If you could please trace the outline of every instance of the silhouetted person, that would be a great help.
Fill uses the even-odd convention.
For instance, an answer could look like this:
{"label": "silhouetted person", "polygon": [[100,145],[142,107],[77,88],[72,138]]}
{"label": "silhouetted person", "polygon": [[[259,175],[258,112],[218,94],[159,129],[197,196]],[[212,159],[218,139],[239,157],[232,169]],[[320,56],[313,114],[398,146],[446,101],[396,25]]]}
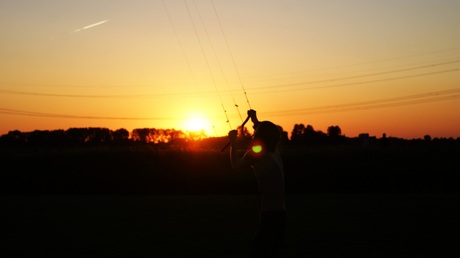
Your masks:
{"label": "silhouetted person", "polygon": [[230,156],[232,168],[239,169],[247,167],[251,167],[257,182],[259,191],[261,196],[261,208],[260,221],[258,229],[251,244],[251,248],[253,253],[253,257],[275,257],[278,255],[283,242],[287,221],[285,199],[284,171],[281,157],[277,150],[277,146],[281,135],[280,129],[276,125],[269,121],[258,122],[255,110],[249,110],[248,113],[254,125],[255,132],[250,147],[241,158],[239,157],[235,146],[238,132],[235,129],[229,132],[228,136],[230,143]]}

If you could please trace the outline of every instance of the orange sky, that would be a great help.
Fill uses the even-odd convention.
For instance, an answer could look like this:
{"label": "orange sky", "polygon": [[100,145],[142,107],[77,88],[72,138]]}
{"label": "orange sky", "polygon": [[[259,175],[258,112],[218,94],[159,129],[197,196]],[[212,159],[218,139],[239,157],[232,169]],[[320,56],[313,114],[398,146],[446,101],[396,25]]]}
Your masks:
{"label": "orange sky", "polygon": [[238,126],[249,108],[257,109],[260,120],[271,120],[290,132],[295,124],[304,123],[324,132],[332,125],[338,125],[346,136],[353,137],[365,132],[378,137],[385,133],[389,136],[408,138],[422,138],[427,134],[433,137],[460,137],[460,33],[460,1],[388,1],[295,1],[291,0],[249,1],[200,0],[116,1],[30,1],[1,1],[0,9],[0,135],[12,130],[25,131],[63,129],[74,127],[104,127],[112,129],[161,128],[189,129],[189,119],[201,119],[209,136],[221,136]]}

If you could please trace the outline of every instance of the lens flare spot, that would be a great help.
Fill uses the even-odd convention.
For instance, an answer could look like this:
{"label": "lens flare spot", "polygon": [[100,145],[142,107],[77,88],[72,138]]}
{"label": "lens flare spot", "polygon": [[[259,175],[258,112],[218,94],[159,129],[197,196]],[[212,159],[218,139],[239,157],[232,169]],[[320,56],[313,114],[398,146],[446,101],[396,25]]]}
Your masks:
{"label": "lens flare spot", "polygon": [[260,153],[262,150],[262,146],[260,145],[254,145],[256,146],[252,146],[252,151],[255,153]]}

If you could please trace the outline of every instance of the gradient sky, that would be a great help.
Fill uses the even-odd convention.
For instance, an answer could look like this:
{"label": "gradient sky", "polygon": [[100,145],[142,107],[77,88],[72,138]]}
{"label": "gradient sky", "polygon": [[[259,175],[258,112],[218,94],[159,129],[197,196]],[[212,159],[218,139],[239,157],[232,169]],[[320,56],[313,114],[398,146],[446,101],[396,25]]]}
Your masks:
{"label": "gradient sky", "polygon": [[12,0],[0,2],[0,135],[12,130],[23,131],[65,129],[73,127],[105,127],[113,130],[124,128],[130,131],[136,128],[172,128],[187,131],[187,120],[198,118],[206,122],[208,136],[222,136],[239,125],[249,108],[257,110],[260,120],[272,120],[290,134],[295,124],[312,125],[314,129],[326,132],[329,126],[338,125],[345,136],[354,137],[364,132],[380,138],[384,132],[388,136],[405,138],[442,137],[460,138],[460,0],[332,0],[328,1],[282,0],[117,0],[85,0],[73,1],[51,0]]}

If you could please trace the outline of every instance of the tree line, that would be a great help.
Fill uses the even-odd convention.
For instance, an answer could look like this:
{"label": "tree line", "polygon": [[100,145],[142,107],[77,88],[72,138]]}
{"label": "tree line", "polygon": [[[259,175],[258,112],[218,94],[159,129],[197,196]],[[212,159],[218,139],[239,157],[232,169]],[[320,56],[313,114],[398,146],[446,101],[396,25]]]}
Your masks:
{"label": "tree line", "polygon": [[[123,128],[115,130],[111,130],[107,128],[91,127],[86,128],[70,128],[66,130],[61,129],[55,130],[36,130],[29,132],[22,132],[18,130],[10,131],[6,134],[0,136],[0,145],[9,146],[66,146],[85,145],[90,146],[94,145],[113,144],[145,143],[154,144],[171,144],[175,146],[192,142],[203,141],[212,142],[220,144],[226,140],[226,137],[208,137],[204,130],[191,132],[173,129],[141,128],[134,129],[130,132]],[[282,134],[281,142],[284,144],[299,145],[379,145],[410,143],[460,143],[460,137],[456,139],[452,138],[436,138],[432,139],[429,135],[425,135],[423,139],[406,139],[391,137],[387,138],[385,134],[380,138],[364,133],[352,138],[344,136],[341,129],[338,125],[332,125],[328,127],[326,132],[319,130],[315,130],[313,125],[295,124],[289,138],[287,132],[282,127],[278,126]],[[251,135],[248,129],[239,127],[239,133],[247,138]]]}
{"label": "tree line", "polygon": [[79,145],[83,144],[88,145],[93,145],[113,143],[118,144],[133,142],[158,143],[169,143],[184,140],[197,140],[204,137],[204,132],[183,133],[183,131],[172,129],[166,129],[144,128],[134,129],[131,133],[125,129],[111,130],[107,128],[72,128],[65,130],[35,130],[31,132],[22,132],[18,130],[11,131],[4,135],[0,136],[0,143],[8,145]]}

